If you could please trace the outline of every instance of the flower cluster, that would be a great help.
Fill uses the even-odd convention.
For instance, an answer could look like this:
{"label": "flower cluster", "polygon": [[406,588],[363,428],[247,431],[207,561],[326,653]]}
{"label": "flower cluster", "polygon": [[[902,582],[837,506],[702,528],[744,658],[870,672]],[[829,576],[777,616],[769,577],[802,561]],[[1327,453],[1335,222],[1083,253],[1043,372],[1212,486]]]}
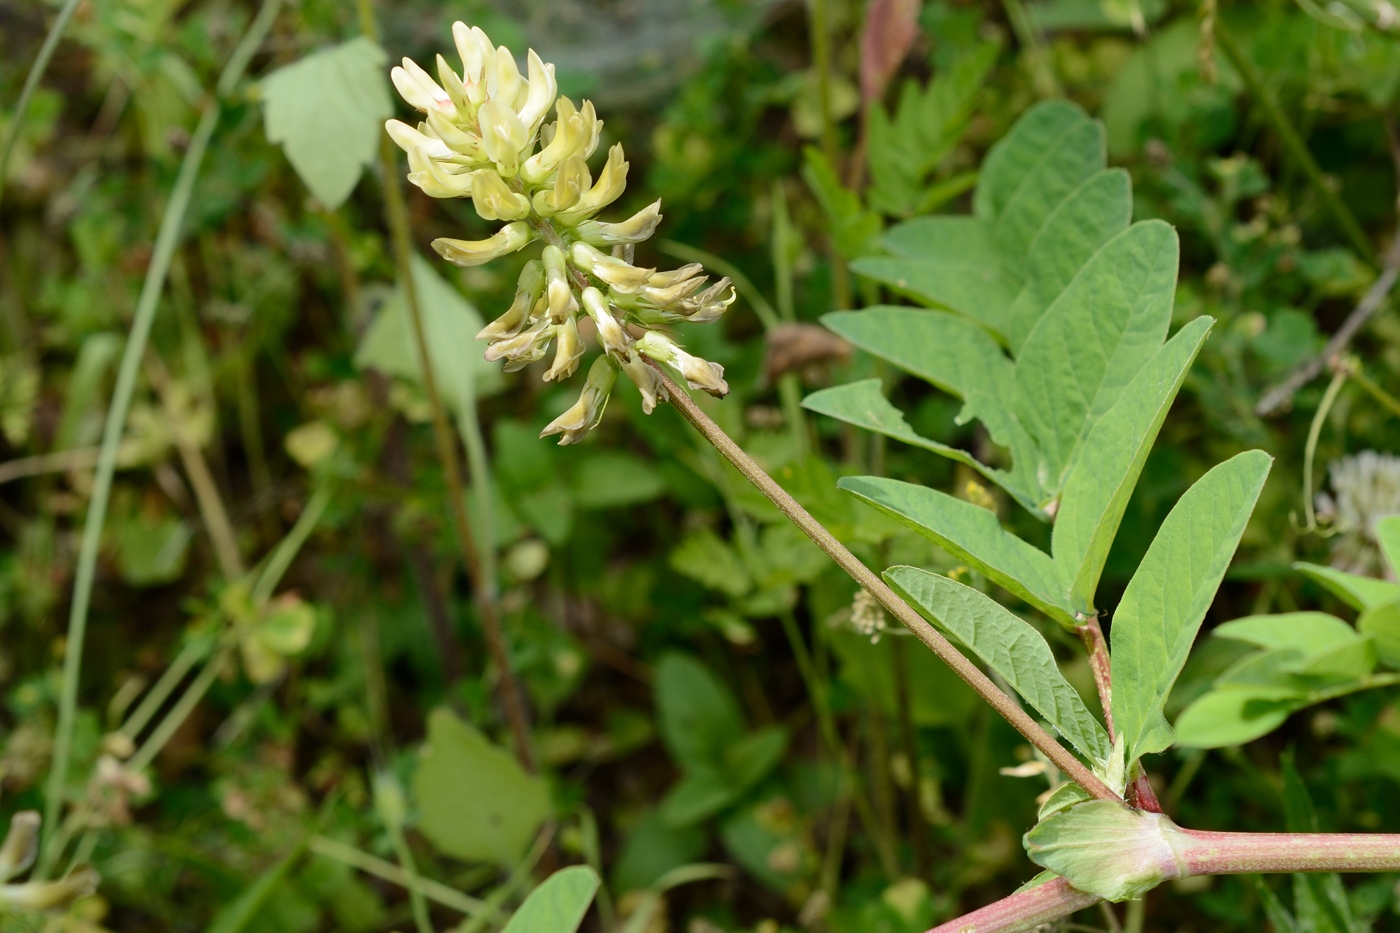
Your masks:
{"label": "flower cluster", "polygon": [[[587,163],[598,145],[602,125],[589,101],[578,107],[557,92],[554,68],[529,51],[526,77],[507,48],[495,48],[483,30],[457,22],[452,30],[464,70],[460,76],[440,54],[437,58],[438,81],[408,58],[391,75],[402,98],[427,116],[416,129],[393,119],[386,124],[391,138],[408,153],[409,180],[433,198],[470,197],[479,216],[505,225],[486,240],[437,239],[432,246],[446,259],[462,266],[477,266],[542,240],[542,255],[524,264],[512,305],[477,336],[488,341],[487,360],[503,360],[509,372],[543,359],[552,344],[555,352],[544,380],[562,380],[574,374],[585,352],[584,333],[591,330],[604,353],[591,365],[580,400],[542,432],[561,435],[560,444],[575,443],[597,424],[620,370],[640,388],[647,413],[666,398],[665,385],[647,360],[671,366],[692,387],[722,397],[728,390],[722,367],[689,354],[656,326],[685,321],[700,323],[716,320],[736,298],[728,278],[710,285],[699,263],[664,272],[633,265],[633,248],[654,233],[661,219],[659,200],[621,223],[600,222],[594,216],[624,193],[628,167],[620,144],[613,146],[595,180]],[[544,122],[553,107],[554,121]]]}

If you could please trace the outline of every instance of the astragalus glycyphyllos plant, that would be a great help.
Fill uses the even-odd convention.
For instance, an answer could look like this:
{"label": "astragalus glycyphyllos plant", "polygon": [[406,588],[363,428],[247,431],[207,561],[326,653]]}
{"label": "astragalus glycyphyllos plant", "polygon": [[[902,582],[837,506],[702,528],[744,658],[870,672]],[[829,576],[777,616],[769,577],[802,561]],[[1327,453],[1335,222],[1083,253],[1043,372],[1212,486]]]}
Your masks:
{"label": "astragalus glycyphyllos plant", "polygon": [[435,239],[433,246],[442,257],[461,266],[477,266],[542,240],[541,256],[524,264],[512,305],[477,336],[488,341],[487,360],[504,360],[506,371],[515,371],[544,358],[553,343],[555,356],[543,379],[563,380],[574,374],[586,350],[579,324],[588,320],[604,353],[591,366],[579,401],[544,429],[543,435],[560,435],[560,444],[574,444],[599,423],[619,370],[639,386],[647,413],[668,396],[666,386],[646,359],[669,365],[693,388],[721,397],[728,393],[722,367],[689,354],[655,325],[714,322],[733,303],[736,295],[727,277],[710,285],[699,263],[664,272],[632,264],[635,245],[652,237],[661,219],[659,200],[622,222],[602,222],[595,217],[625,191],[628,166],[620,143],[612,146],[595,180],[587,162],[598,146],[602,124],[588,100],[579,106],[558,94],[553,67],[530,50],[526,78],[509,49],[495,47],[483,30],[458,22],[452,30],[464,71],[459,75],[440,54],[435,62],[441,84],[409,58],[391,72],[394,85],[405,100],[426,115],[416,129],[394,119],[387,122],[388,133],[409,156],[409,180],[433,198],[470,198],[482,219],[506,224],[486,240]]}
{"label": "astragalus glycyphyllos plant", "polygon": [[[557,100],[552,68],[530,52],[527,81],[506,48],[493,48],[483,32],[458,23],[453,29],[465,70],[461,76],[438,57],[440,84],[408,59],[392,75],[403,97],[428,116],[417,130],[391,120],[387,131],[409,153],[410,180],[434,197],[471,197],[482,218],[507,224],[486,241],[435,240],[444,259],[476,266],[542,240],[542,256],[526,263],[512,307],[481,332],[489,357],[517,371],[558,346],[546,380],[570,376],[585,353],[578,323],[591,321],[604,352],[593,365],[580,402],[544,430],[573,444],[597,424],[619,369],[637,383],[648,411],[665,399],[876,601],[949,665],[1070,780],[1045,795],[1038,824],[1024,837],[1027,854],[1048,872],[1013,896],[937,928],[945,933],[1012,933],[1035,928],[1098,902],[1136,899],[1165,880],[1209,873],[1400,870],[1400,837],[1219,833],[1184,830],[1162,813],[1139,762],[1174,741],[1163,708],[1264,485],[1272,459],[1261,451],[1244,452],[1211,470],[1183,495],[1163,524],[1115,611],[1111,659],[1095,601],[1100,575],[1150,447],[1213,321],[1201,316],[1169,336],[1177,263],[1177,234],[1162,222],[1134,223],[1127,173],[1104,168],[1103,127],[1074,106],[1057,101],[1032,108],[987,158],[974,200],[974,217],[927,217],[890,231],[887,257],[855,269],[931,306],[925,309],[880,307],[831,315],[826,324],[869,352],[962,398],[1015,460],[1007,471],[916,435],[873,380],[827,390],[808,399],[808,408],[965,462],[1055,529],[1051,555],[1003,529],[994,513],[923,487],[867,476],[841,486],[925,535],[1086,642],[1105,716],[1098,718],[1065,678],[1041,632],[982,592],[919,568],[893,567],[879,578],[771,478],[665,374],[668,365],[692,387],[721,397],[727,390],[720,367],[687,354],[657,327],[671,322],[715,320],[735,298],[727,279],[705,289],[698,264],[664,274],[634,266],[631,249],[660,223],[659,203],[616,225],[593,219],[624,190],[626,165],[616,145],[595,183],[586,162],[596,146],[599,124],[591,106]],[[971,651],[1089,762],[1075,756],[952,644],[949,634]]]}

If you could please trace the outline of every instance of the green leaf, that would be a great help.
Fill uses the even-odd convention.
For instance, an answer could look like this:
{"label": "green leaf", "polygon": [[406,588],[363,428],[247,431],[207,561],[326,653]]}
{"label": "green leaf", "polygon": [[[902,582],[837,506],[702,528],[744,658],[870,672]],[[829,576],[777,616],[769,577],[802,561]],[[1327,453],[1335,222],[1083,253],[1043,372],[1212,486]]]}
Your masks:
{"label": "green leaf", "polygon": [[1025,476],[1016,476],[984,465],[963,450],[928,439],[916,433],[907,423],[903,414],[881,394],[881,382],[878,378],[858,381],[817,391],[807,396],[802,403],[804,408],[930,451],[971,467],[990,481],[1002,487],[1024,507],[1036,514],[1041,514],[1037,504],[1038,490],[1033,486],[1025,486],[1019,482]]}
{"label": "green leaf", "polygon": [[693,862],[703,854],[706,846],[706,837],[703,829],[697,827],[677,828],[665,823],[658,811],[653,810],[640,818],[632,828],[612,868],[612,884],[618,893],[649,888],[669,871]]}
{"label": "green leaf", "polygon": [[1378,607],[1400,600],[1400,585],[1368,577],[1348,573],[1329,567],[1303,562],[1295,562],[1292,567],[1321,585],[1350,606],[1361,611]]}
{"label": "green leaf", "polygon": [[926,487],[879,477],[846,477],[836,484],[938,544],[958,559],[974,567],[992,580],[1066,626],[1075,625],[1073,611],[1058,595],[1062,589],[1054,562],[1050,556],[1003,529],[995,514],[986,509]]}
{"label": "green leaf", "polygon": [[1129,764],[1148,753],[1162,750],[1171,744],[1171,730],[1161,712],[1233,555],[1273,461],[1263,451],[1248,451],[1216,466],[1191,487],[1168,514],[1126,590],[1112,621],[1112,711],[1121,741],[1127,742]]}
{"label": "green leaf", "polygon": [[492,862],[513,866],[551,811],[548,793],[542,780],[525,772],[508,751],[492,744],[484,735],[446,709],[436,709],[428,717],[428,733],[413,780],[420,830],[443,853],[463,860]]}
{"label": "green leaf", "polygon": [[620,451],[595,451],[579,464],[573,481],[573,501],[580,508],[614,508],[648,502],[661,496],[665,489],[665,482],[659,473],[646,461],[632,454]]}
{"label": "green leaf", "polygon": [[[1104,128],[1098,121],[1085,120],[1067,130],[1040,154],[1034,165],[1019,179],[1014,191],[996,216],[993,227],[993,240],[1007,257],[1018,261],[1025,257],[1036,235],[1061,201],[1086,180],[1104,168],[1105,158]],[[1010,269],[1019,280],[1024,274],[1023,270]]]}
{"label": "green leaf", "polygon": [[1400,668],[1400,602],[1394,602],[1368,609],[1358,619],[1357,626],[1360,632],[1370,635],[1374,639],[1380,660],[1390,668]]}
{"label": "green leaf", "polygon": [[1128,228],[1132,213],[1131,177],[1122,169],[1110,169],[1093,175],[1062,201],[1048,218],[1032,242],[1028,256],[1026,281],[1007,314],[1008,342],[1015,352],[1041,316],[1070,283],[1078,272],[1103,245]]}
{"label": "green leaf", "polygon": [[1009,312],[1020,285],[1004,274],[1000,252],[992,243],[990,223],[967,216],[933,216],[914,219],[889,230],[880,242],[893,256],[864,256],[851,262],[852,271],[885,285],[893,291],[926,305],[944,308],[986,325],[1006,339],[1010,324]]}
{"label": "green leaf", "polygon": [[735,598],[745,595],[753,586],[749,571],[735,550],[710,528],[701,528],[689,533],[671,553],[669,563],[672,569],[706,586]]}
{"label": "green leaf", "polygon": [[308,56],[267,76],[261,81],[266,136],[270,142],[281,145],[294,168],[315,197],[329,210],[340,206],[351,193],[364,167],[374,160],[384,120],[393,113],[385,77],[386,54],[376,43],[361,37]]}
{"label": "green leaf", "polygon": [[1311,654],[1298,664],[1295,672],[1297,680],[1310,686],[1318,687],[1359,682],[1373,671],[1378,659],[1377,642],[1371,637],[1362,637],[1350,642],[1333,645]]}
{"label": "green leaf", "polygon": [[725,773],[730,784],[740,791],[747,790],[765,778],[780,762],[788,746],[788,734],[782,727],[770,726],[751,733],[729,746],[724,753]]}
{"label": "green leaf", "polygon": [[276,890],[290,874],[292,869],[304,853],[310,837],[299,842],[288,854],[264,871],[255,882],[232,902],[221,909],[207,928],[207,933],[241,933],[253,923]]}
{"label": "green leaf", "polygon": [[1004,137],[991,147],[982,165],[979,184],[974,197],[974,215],[989,220],[1001,214],[1015,193],[1021,181],[1030,173],[1046,151],[1067,133],[1089,122],[1089,118],[1078,105],[1061,99],[1039,103],[1027,110]]}
{"label": "green leaf", "polygon": [[742,789],[734,785],[723,772],[708,767],[686,771],[682,778],[666,795],[659,807],[660,817],[668,827],[680,829],[698,825],[726,808],[741,796]]}
{"label": "green leaf", "polygon": [[661,736],[672,756],[686,770],[718,769],[722,764],[725,750],[744,733],[744,723],[740,709],[731,691],[697,660],[677,652],[665,656],[657,666],[654,690]]}
{"label": "green leaf", "polygon": [[1041,805],[1037,816],[1038,820],[1042,820],[1051,815],[1092,799],[1086,791],[1076,783],[1067,782],[1058,786],[1044,801]]}
{"label": "green leaf", "polygon": [[1283,723],[1290,714],[1308,703],[1297,690],[1279,686],[1250,685],[1217,688],[1203,695],[1185,709],[1175,723],[1175,745],[1188,748],[1213,748],[1239,746],[1271,732]]}
{"label": "green leaf", "polygon": [[817,148],[810,146],[804,148],[803,177],[822,208],[830,224],[828,231],[837,252],[846,259],[852,259],[872,252],[883,225],[880,215],[863,207],[859,195],[844,187],[831,164]]}
{"label": "green leaf", "polygon": [[886,581],[931,621],[954,636],[1009,683],[1035,709],[1091,760],[1107,760],[1112,749],[1106,732],[1062,674],[1046,641],[1034,628],[983,593],[939,575],[911,567],[901,566],[884,571]]}
{"label": "green leaf", "polygon": [[1099,250],[1043,315],[1019,351],[1015,371],[1015,411],[1020,422],[1036,440],[1043,460],[1039,466],[1049,478],[1041,483],[1057,492],[1083,440],[1162,345],[1170,321],[1178,261],[1177,237],[1172,227],[1158,220],[1135,224]]}
{"label": "green leaf", "polygon": [[[503,384],[500,367],[485,361],[474,335],[482,328],[481,318],[474,306],[438,275],[433,266],[415,254],[411,263],[418,302],[437,386],[444,403],[459,413],[474,404],[477,397],[498,390]],[[391,300],[385,303],[361,340],[354,357],[354,365],[361,370],[370,368],[421,385],[422,369],[416,342],[400,288]]]}
{"label": "green leaf", "polygon": [[600,883],[597,873],[589,866],[575,865],[557,871],[531,892],[500,933],[575,933],[587,912]]}
{"label": "green leaf", "polygon": [[1400,515],[1391,515],[1382,518],[1377,522],[1375,528],[1378,541],[1392,573],[1400,576]]}
{"label": "green leaf", "polygon": [[1243,642],[1270,649],[1293,649],[1306,655],[1328,648],[1358,640],[1357,631],[1340,619],[1322,612],[1295,612],[1270,615],[1254,615],[1222,624],[1212,630],[1211,635]]}
{"label": "green leaf", "polygon": [[821,318],[824,325],[860,348],[964,400],[958,423],[977,418],[983,422],[995,443],[1010,449],[1013,457],[1012,483],[1023,488],[1033,483],[1034,465],[1038,457],[1033,439],[1016,420],[1013,413],[1015,368],[990,334],[970,321],[944,312],[887,306],[877,306],[860,311],[830,313]]}
{"label": "green leaf", "polygon": [[1081,446],[1096,456],[1081,458],[1074,464],[1066,480],[1052,534],[1052,554],[1068,586],[1068,601],[1073,607],[1088,614],[1094,610],[1094,597],[1102,570],[1132,492],[1162,423],[1214,321],[1201,316],[1182,328],[1137,375],[1114,406],[1095,425]]}

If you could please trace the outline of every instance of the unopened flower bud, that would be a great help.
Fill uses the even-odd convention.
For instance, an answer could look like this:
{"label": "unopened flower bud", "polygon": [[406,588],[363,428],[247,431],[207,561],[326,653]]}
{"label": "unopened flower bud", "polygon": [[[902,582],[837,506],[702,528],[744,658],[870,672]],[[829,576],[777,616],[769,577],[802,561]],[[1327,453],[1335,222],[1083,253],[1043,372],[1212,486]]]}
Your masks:
{"label": "unopened flower bud", "polygon": [[517,334],[529,317],[531,309],[544,289],[544,276],[542,263],[538,260],[531,260],[524,265],[518,280],[516,293],[512,304],[506,312],[485,327],[476,335],[476,339],[496,341]]}
{"label": "unopened flower bud", "polygon": [[483,145],[488,156],[495,164],[503,177],[515,177],[518,173],[521,152],[529,143],[529,134],[525,125],[511,107],[493,98],[483,103],[478,112],[478,123]]}
{"label": "unopened flower bud", "polygon": [[65,909],[77,899],[90,895],[96,891],[100,878],[97,872],[88,865],[80,865],[66,877],[58,881],[0,885],[0,913],[12,911],[56,911]]}
{"label": "unopened flower bud", "polygon": [[668,338],[654,331],[647,331],[634,345],[637,351],[656,361],[668,364],[680,373],[690,388],[703,390],[717,397],[722,397],[728,393],[728,387],[723,377],[723,366],[707,361],[686,352]]}
{"label": "unopened flower bud", "polygon": [[631,265],[623,260],[606,254],[586,243],[578,242],[571,247],[569,256],[574,265],[623,293],[632,293],[640,289],[655,271],[654,269],[642,269]]}
{"label": "unopened flower bud", "polygon": [[543,377],[545,381],[563,380],[571,376],[577,368],[578,363],[586,350],[579,334],[575,318],[570,314],[560,323],[554,325],[554,335],[556,342],[556,349],[553,364]]}
{"label": "unopened flower bud", "polygon": [[705,268],[699,263],[690,263],[673,270],[654,274],[648,281],[648,286],[662,289],[671,287],[680,282],[692,279],[703,274]]}
{"label": "unopened flower bud", "polygon": [[616,356],[621,360],[627,358],[630,354],[629,346],[630,341],[621,325],[610,311],[606,300],[600,291],[595,287],[584,288],[581,296],[583,308],[597,327],[599,341],[607,353]]}
{"label": "unopened flower bud", "polygon": [[566,317],[572,316],[578,309],[578,305],[569,282],[567,269],[563,252],[559,247],[551,244],[543,248],[542,259],[546,282],[546,292],[549,316],[553,322],[559,323]]}
{"label": "unopened flower bud", "polygon": [[540,436],[561,435],[560,446],[576,443],[600,423],[607,402],[617,377],[617,366],[607,355],[597,357],[590,368],[581,396],[574,405],[545,427]]}
{"label": "unopened flower bud", "polygon": [[511,221],[522,220],[529,216],[531,204],[529,198],[523,194],[512,191],[495,171],[484,169],[474,173],[472,184],[472,194],[474,206],[479,216],[488,221],[498,220]]}
{"label": "unopened flower bud", "polygon": [[532,235],[528,224],[521,220],[507,225],[487,240],[472,241],[444,238],[435,239],[431,245],[442,257],[458,265],[468,267],[480,265],[520,249],[531,241]]}
{"label": "unopened flower bud", "polygon": [[27,810],[18,812],[12,817],[8,831],[0,848],[0,881],[4,881],[25,871],[33,862],[37,853],[41,817],[37,811]]}
{"label": "unopened flower bud", "polygon": [[651,415],[658,403],[669,400],[665,384],[656,370],[638,353],[634,353],[621,363],[622,368],[641,392],[644,413]]}
{"label": "unopened flower bud", "polygon": [[580,238],[595,246],[626,244],[633,244],[645,241],[654,234],[662,218],[659,199],[628,219],[618,223],[605,223],[594,220],[585,221],[576,229]]}
{"label": "unopened flower bud", "polygon": [[543,358],[554,335],[553,326],[547,317],[540,317],[526,329],[512,337],[505,338],[490,345],[485,352],[484,357],[487,361],[505,360],[504,372],[516,371]]}

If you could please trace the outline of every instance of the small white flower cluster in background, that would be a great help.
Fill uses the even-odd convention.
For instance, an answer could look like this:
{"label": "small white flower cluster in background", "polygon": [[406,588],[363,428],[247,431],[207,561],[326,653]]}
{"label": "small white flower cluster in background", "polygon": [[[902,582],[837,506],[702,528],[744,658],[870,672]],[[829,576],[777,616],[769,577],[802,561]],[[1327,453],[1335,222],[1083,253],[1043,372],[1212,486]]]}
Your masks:
{"label": "small white flower cluster in background", "polygon": [[[394,119],[385,125],[391,137],[408,154],[410,182],[437,199],[470,197],[483,220],[506,222],[496,234],[480,242],[442,238],[432,244],[443,258],[463,266],[478,266],[540,240],[545,244],[540,258],[525,263],[512,305],[477,336],[488,341],[487,360],[503,360],[509,372],[543,359],[552,344],[555,352],[545,380],[562,380],[574,374],[586,349],[578,325],[589,320],[604,354],[590,367],[580,400],[544,430],[543,435],[561,435],[560,444],[575,443],[598,423],[619,371],[625,372],[640,388],[647,413],[666,398],[664,383],[643,357],[671,367],[692,387],[721,397],[728,392],[721,366],[689,354],[654,326],[685,321],[700,323],[716,320],[736,298],[728,278],[709,285],[698,263],[664,272],[632,265],[634,245],[651,237],[660,222],[659,200],[621,223],[600,222],[594,216],[624,193],[628,166],[620,144],[612,146],[596,180],[586,163],[597,147],[602,124],[588,100],[579,107],[557,93],[554,68],[529,51],[526,78],[508,49],[494,47],[483,30],[457,22],[452,29],[464,70],[460,76],[440,54],[437,58],[438,81],[407,57],[391,74],[400,96],[427,116],[416,129]],[[556,119],[545,122],[552,107]]]}
{"label": "small white flower cluster in background", "polygon": [[887,629],[887,617],[882,607],[865,589],[859,589],[854,597],[850,612],[850,625],[858,633],[869,638],[872,644],[878,643],[882,635]]}
{"label": "small white flower cluster in background", "polygon": [[1329,523],[1336,535],[1332,540],[1332,565],[1350,573],[1381,576],[1388,572],[1377,538],[1377,523],[1386,516],[1400,514],[1400,456],[1368,450],[1333,461],[1329,468],[1333,494],[1320,493],[1315,502],[1319,520]]}

